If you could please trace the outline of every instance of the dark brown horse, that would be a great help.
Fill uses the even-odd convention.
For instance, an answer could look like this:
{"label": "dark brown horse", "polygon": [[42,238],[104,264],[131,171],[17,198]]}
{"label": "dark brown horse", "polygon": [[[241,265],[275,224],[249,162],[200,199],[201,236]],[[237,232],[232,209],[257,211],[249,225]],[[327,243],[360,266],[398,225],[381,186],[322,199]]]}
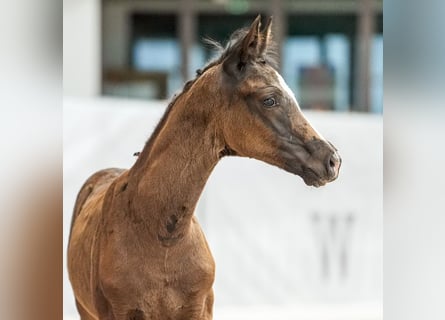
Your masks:
{"label": "dark brown horse", "polygon": [[88,179],[80,190],[76,201],[68,251],[69,274],[81,319],[122,320],[175,319],[212,319],[214,269],[214,261],[203,233],[193,213],[201,193],[214,167],[223,156],[234,155],[255,158],[301,176],[306,184],[318,187],[337,178],[341,160],[334,147],[312,128],[303,115],[293,94],[275,68],[271,53],[271,18],[261,31],[259,16],[249,28],[235,33],[218,58],[199,71],[197,77],[185,85],[184,91],[174,99],[132,168],[128,170],[108,169],[97,172]]}

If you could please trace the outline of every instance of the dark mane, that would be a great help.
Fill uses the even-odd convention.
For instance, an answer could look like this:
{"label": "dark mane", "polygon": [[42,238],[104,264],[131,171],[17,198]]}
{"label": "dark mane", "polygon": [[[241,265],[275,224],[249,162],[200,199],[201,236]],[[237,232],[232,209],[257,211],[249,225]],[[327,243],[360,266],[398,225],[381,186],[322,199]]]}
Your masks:
{"label": "dark mane", "polygon": [[[174,95],[167,107],[162,117],[145,145],[144,150],[145,156],[148,155],[154,140],[158,135],[165,123],[172,109],[179,97],[180,97],[189,90],[192,86],[200,77],[204,73],[213,66],[220,64],[228,57],[240,50],[242,44],[242,40],[248,31],[248,28],[241,28],[232,33],[232,34],[224,47],[219,41],[204,37],[203,42],[208,45],[214,50],[220,54],[217,57],[210,61],[201,69],[196,70],[196,74],[195,78],[187,81],[184,85],[182,91]],[[277,69],[278,61],[278,57],[276,51],[276,43],[271,40],[265,51],[264,57],[265,61],[275,69]]]}

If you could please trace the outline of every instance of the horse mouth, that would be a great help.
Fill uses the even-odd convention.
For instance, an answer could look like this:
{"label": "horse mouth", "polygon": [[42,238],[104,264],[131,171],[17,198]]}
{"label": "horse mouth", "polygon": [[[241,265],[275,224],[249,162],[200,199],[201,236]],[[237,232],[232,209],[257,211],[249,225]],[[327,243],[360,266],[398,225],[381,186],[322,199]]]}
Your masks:
{"label": "horse mouth", "polygon": [[326,180],[321,177],[312,169],[307,167],[304,167],[301,176],[305,183],[309,186],[319,187],[324,186],[327,182]]}

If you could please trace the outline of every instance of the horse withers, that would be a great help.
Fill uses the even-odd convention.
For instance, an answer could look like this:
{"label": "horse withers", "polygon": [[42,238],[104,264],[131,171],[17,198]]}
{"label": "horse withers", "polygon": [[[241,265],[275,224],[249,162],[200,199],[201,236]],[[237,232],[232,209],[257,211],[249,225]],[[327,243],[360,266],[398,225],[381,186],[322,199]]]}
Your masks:
{"label": "horse withers", "polygon": [[182,92],[173,99],[151,137],[130,169],[106,169],[93,174],[82,187],[77,197],[73,215],[68,252],[68,270],[81,320],[212,319],[214,274],[215,264],[204,235],[194,215],[195,206],[213,169],[222,157],[234,155],[258,159],[300,176],[307,185],[318,187],[337,179],[341,160],[335,148],[312,127],[302,113],[292,92],[276,69],[271,36],[271,18],[262,30],[259,15],[249,28],[236,31],[218,57],[199,71],[195,79],[187,82]]}

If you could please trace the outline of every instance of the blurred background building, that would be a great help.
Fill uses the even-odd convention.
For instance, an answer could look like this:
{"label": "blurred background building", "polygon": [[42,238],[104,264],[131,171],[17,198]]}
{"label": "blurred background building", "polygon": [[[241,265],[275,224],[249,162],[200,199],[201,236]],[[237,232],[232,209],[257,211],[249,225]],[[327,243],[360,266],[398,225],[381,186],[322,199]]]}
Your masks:
{"label": "blurred background building", "polygon": [[[65,30],[71,40],[76,39],[77,49],[87,50],[79,55],[77,50],[68,50],[68,58],[77,61],[64,69],[65,89],[66,94],[82,93],[144,99],[166,99],[182,88],[183,83],[194,76],[195,70],[203,66],[212,56],[212,49],[203,45],[202,38],[207,37],[224,42],[233,31],[242,26],[247,26],[259,12],[264,16],[274,15],[274,37],[280,45],[281,73],[298,98],[302,108],[345,111],[358,111],[382,113],[383,73],[382,0],[178,0],[108,0],[72,1],[66,0],[65,10],[74,9],[68,16],[76,22],[74,30]],[[94,73],[94,83],[83,82],[81,88],[74,82],[84,77],[84,72]],[[79,68],[83,57],[85,66]]]}
{"label": "blurred background building", "polygon": [[[133,153],[141,148],[163,113],[171,96],[182,88],[184,81],[195,76],[195,70],[201,67],[215,54],[200,41],[205,36],[224,42],[235,29],[250,24],[259,12],[264,16],[273,15],[275,38],[280,45],[281,73],[293,91],[312,125],[338,148],[343,160],[339,179],[323,188],[309,188],[298,177],[255,160],[233,157],[222,160],[212,174],[200,199],[196,213],[208,240],[216,262],[215,299],[215,320],[255,319],[336,320],[382,320],[382,98],[383,76],[382,0],[281,0],[259,1],[233,0],[64,0],[64,248],[66,248],[72,211],[76,195],[86,178],[95,171],[108,167],[130,167],[134,162]],[[64,319],[77,319],[72,291],[64,269]]]}

